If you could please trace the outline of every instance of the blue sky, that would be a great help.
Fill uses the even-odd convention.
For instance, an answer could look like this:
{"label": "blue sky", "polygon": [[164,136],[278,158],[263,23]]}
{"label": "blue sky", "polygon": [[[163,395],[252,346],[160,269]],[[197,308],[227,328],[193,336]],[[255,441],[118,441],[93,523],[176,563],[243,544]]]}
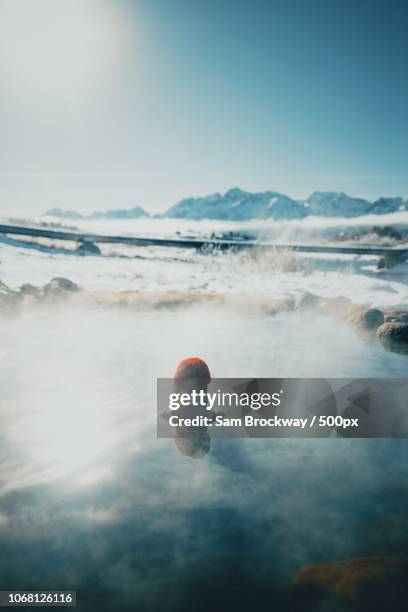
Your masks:
{"label": "blue sky", "polygon": [[408,195],[408,70],[408,3],[386,0],[309,0],[206,0],[38,0],[28,3],[23,0],[0,0],[0,213],[39,213],[53,205],[85,211],[141,205],[150,210],[163,210],[183,197],[205,194],[238,186],[253,191],[272,189],[303,198],[314,190],[340,190],[357,196]]}

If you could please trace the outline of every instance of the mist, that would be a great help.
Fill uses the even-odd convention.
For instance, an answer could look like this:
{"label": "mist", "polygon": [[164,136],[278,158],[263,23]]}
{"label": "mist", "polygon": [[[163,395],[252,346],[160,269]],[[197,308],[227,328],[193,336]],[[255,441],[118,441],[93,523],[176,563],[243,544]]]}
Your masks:
{"label": "mist", "polygon": [[[0,320],[1,447],[0,464],[0,540],[3,552],[0,571],[7,588],[70,588],[79,591],[79,608],[92,610],[125,609],[151,609],[158,605],[167,610],[186,610],[193,595],[199,610],[228,606],[239,611],[248,607],[248,585],[260,594],[259,610],[289,605],[293,573],[304,564],[366,554],[398,554],[406,547],[405,522],[407,511],[404,474],[407,449],[405,440],[347,440],[334,438],[311,440],[255,440],[213,439],[210,454],[198,461],[179,454],[171,440],[156,439],[156,377],[171,377],[178,360],[192,354],[206,359],[213,376],[272,377],[405,376],[405,358],[368,345],[350,329],[329,317],[314,318],[312,314],[281,314],[274,317],[246,316],[232,307],[194,306],[150,312],[77,306],[62,303],[28,310],[14,318]],[[377,530],[379,519],[389,528]],[[42,564],[34,562],[40,553]]]}

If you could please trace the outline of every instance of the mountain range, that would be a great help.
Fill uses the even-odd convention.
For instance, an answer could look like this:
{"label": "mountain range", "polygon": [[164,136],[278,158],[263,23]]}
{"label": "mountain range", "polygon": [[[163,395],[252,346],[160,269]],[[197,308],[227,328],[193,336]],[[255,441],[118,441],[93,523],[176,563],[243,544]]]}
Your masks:
{"label": "mountain range", "polygon": [[[305,200],[293,199],[286,195],[271,191],[255,193],[244,191],[238,188],[232,188],[224,194],[217,193],[203,197],[187,198],[170,207],[164,214],[154,215],[156,217],[181,218],[198,220],[203,219],[231,220],[270,219],[284,220],[289,219],[301,219],[308,216],[343,217],[356,217],[367,214],[383,214],[401,211],[408,211],[408,199],[400,197],[382,197],[373,202],[360,198],[352,197],[340,192],[314,192]],[[142,208],[137,206],[130,209],[109,210],[104,212],[96,212],[84,216],[74,211],[66,211],[56,208],[49,210],[46,215],[74,220],[79,219],[134,219],[151,216]]]}
{"label": "mountain range", "polygon": [[63,210],[59,208],[54,208],[49,210],[44,214],[47,216],[51,216],[73,220],[84,219],[94,220],[105,219],[133,219],[150,216],[141,206],[136,206],[130,209],[121,209],[102,211],[101,212],[97,211],[87,215],[82,215],[76,211],[68,210]]}

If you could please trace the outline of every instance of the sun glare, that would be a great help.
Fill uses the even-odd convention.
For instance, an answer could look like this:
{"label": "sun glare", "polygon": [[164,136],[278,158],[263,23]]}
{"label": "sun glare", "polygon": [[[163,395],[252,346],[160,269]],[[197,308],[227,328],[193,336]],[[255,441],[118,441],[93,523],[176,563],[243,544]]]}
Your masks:
{"label": "sun glare", "polygon": [[108,0],[38,0],[34,2],[21,0],[0,0],[0,87],[3,92],[17,94],[21,96],[80,95],[88,93],[97,85],[110,77],[122,53],[126,38],[125,20],[119,10],[118,5]]}
{"label": "sun glare", "polygon": [[112,425],[112,415],[103,403],[98,401],[93,393],[88,394],[83,389],[80,393],[68,389],[65,394],[57,393],[53,400],[52,395],[47,396],[46,400],[36,401],[24,410],[25,433],[24,438],[24,453],[37,472],[45,471],[55,477],[60,477],[68,474],[77,469],[83,469],[93,463],[105,452],[117,442],[117,436]]}

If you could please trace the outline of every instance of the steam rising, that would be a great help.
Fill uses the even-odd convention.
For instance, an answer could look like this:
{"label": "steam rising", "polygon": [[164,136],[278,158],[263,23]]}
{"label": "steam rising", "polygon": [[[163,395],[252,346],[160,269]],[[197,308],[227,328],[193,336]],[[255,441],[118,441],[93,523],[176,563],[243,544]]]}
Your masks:
{"label": "steam rising", "polygon": [[[213,376],[357,376],[405,376],[405,358],[365,344],[349,330],[330,319],[296,315],[243,319],[238,311],[200,306],[151,314],[59,306],[32,311],[0,323],[2,346],[0,366],[2,439],[0,463],[1,495],[0,536],[3,553],[0,570],[6,588],[77,588],[82,607],[91,610],[144,609],[188,610],[193,597],[198,609],[248,609],[247,592],[258,593],[260,610],[287,605],[291,577],[301,564],[363,554],[400,554],[406,550],[405,522],[408,509],[405,488],[406,440],[214,440],[210,454],[200,462],[178,454],[171,441],[156,438],[155,377],[171,375],[178,360],[187,355],[199,355],[209,363]],[[35,562],[40,549],[44,563]],[[378,530],[379,522],[389,528]]]}

